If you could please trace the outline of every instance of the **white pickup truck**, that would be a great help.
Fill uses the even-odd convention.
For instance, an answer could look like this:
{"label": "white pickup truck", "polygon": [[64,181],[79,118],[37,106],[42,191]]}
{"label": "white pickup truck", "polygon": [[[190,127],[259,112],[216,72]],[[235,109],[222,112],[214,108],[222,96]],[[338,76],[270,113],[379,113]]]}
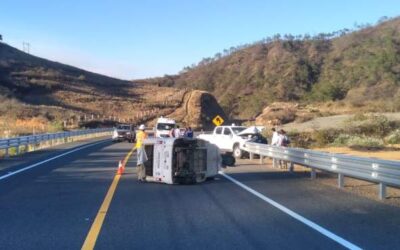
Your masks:
{"label": "white pickup truck", "polygon": [[229,152],[233,152],[233,156],[236,158],[240,158],[244,155],[243,147],[244,143],[253,139],[251,136],[259,133],[260,131],[256,127],[252,127],[248,128],[243,126],[216,126],[212,134],[201,134],[196,137],[208,141],[213,144],[217,145],[221,151]]}

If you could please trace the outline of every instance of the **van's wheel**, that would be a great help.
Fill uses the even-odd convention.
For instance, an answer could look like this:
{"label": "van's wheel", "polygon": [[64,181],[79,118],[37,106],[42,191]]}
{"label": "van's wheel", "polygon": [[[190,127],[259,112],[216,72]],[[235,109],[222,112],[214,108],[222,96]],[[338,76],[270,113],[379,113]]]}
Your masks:
{"label": "van's wheel", "polygon": [[233,149],[233,156],[236,158],[242,158],[243,153],[239,146],[240,145],[235,145]]}

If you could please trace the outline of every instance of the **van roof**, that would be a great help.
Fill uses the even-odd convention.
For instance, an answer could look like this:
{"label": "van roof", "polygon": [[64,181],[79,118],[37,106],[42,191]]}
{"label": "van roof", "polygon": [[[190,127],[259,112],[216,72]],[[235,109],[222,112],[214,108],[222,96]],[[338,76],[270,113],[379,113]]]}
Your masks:
{"label": "van roof", "polygon": [[157,119],[157,123],[169,123],[174,124],[176,123],[175,120],[167,118],[162,117]]}

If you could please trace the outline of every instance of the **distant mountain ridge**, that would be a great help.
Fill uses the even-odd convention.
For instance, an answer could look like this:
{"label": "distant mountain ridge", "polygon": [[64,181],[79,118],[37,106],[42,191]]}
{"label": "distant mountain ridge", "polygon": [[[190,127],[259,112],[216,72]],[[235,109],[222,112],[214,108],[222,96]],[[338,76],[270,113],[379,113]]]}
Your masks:
{"label": "distant mountain ridge", "polygon": [[321,34],[314,37],[306,36],[299,37],[288,35],[282,37],[278,35],[248,46],[230,49],[218,54],[213,58],[206,58],[194,66],[185,68],[181,74],[146,80],[164,86],[183,87],[210,91],[215,95],[227,114],[239,118],[251,118],[260,113],[265,106],[275,101],[320,102],[341,100],[355,107],[366,105],[370,102],[377,102],[381,105],[383,110],[400,110],[400,18],[394,18],[350,33],[346,30],[330,34]]}
{"label": "distant mountain ridge", "polygon": [[127,122],[136,124],[149,122],[160,116],[173,116],[183,126],[191,126],[195,128],[209,128],[212,124],[211,119],[217,114],[225,117],[222,110],[216,101],[210,94],[203,92],[193,92],[169,87],[156,86],[143,83],[134,83],[90,72],[74,67],[60,63],[51,61],[28,54],[6,44],[0,42],[0,137],[43,132],[58,131],[67,127],[67,129],[76,128],[82,125],[81,120],[86,117],[90,121],[82,124],[85,126],[99,126],[101,122],[91,121],[96,118],[109,126],[114,122]]}
{"label": "distant mountain ridge", "polygon": [[0,88],[10,94],[18,98],[23,99],[28,94],[42,94],[63,89],[64,90],[73,90],[80,87],[93,87],[107,91],[111,85],[122,87],[114,89],[122,94],[125,87],[133,87],[132,83],[87,71],[71,66],[34,56],[23,52],[4,43],[0,43]]}

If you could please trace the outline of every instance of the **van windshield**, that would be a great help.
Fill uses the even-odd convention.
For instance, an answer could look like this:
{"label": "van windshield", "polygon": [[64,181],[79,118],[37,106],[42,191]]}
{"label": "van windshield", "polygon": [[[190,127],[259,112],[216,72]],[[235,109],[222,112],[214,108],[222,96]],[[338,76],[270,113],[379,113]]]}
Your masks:
{"label": "van windshield", "polygon": [[130,130],[130,126],[128,125],[118,125],[117,128],[119,130]]}
{"label": "van windshield", "polygon": [[165,123],[158,123],[157,126],[157,128],[155,129],[160,130],[172,130],[170,129],[175,128],[175,124]]}

